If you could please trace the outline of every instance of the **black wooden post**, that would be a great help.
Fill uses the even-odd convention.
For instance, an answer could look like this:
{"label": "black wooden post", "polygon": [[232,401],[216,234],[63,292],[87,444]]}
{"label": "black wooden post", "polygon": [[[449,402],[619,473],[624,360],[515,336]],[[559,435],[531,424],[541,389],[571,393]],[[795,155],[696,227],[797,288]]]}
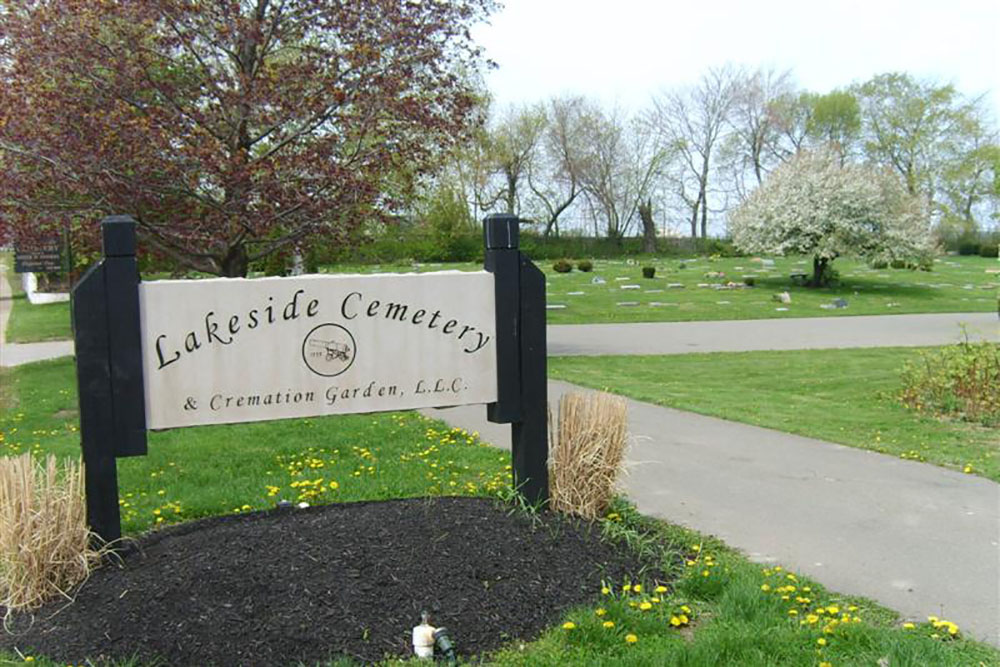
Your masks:
{"label": "black wooden post", "polygon": [[544,274],[519,250],[518,217],[510,215],[491,215],[484,220],[485,269],[495,274],[495,281],[498,400],[488,406],[487,417],[493,423],[512,423],[512,467],[515,488],[533,505],[543,505],[548,499],[548,453],[545,284]]}
{"label": "black wooden post", "polygon": [[71,305],[76,359],[80,415],[81,442],[85,467],[88,525],[102,541],[111,542],[121,537],[116,457],[146,454],[146,439],[138,296],[138,274],[135,257],[135,223],[130,217],[116,216],[102,221],[104,259],[88,270],[73,289]]}

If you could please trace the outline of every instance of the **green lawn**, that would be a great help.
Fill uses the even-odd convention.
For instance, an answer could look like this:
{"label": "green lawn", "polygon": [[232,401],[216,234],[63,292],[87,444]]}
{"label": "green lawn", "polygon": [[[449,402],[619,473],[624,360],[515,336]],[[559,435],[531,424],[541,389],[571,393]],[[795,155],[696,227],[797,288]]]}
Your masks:
{"label": "green lawn", "polygon": [[[996,307],[1000,274],[986,273],[1000,268],[996,260],[977,257],[941,257],[935,262],[933,272],[885,269],[873,270],[863,263],[841,257],[833,264],[841,273],[842,285],[833,288],[811,289],[793,284],[788,275],[809,269],[808,260],[800,258],[775,258],[771,269],[752,258],[701,259],[595,260],[593,272],[560,274],[552,270],[552,262],[539,263],[547,279],[548,323],[557,324],[756,319],[884,314],[993,311]],[[68,303],[32,307],[23,299],[16,299],[6,335],[13,343],[70,338]],[[472,263],[424,264],[340,265],[323,269],[335,273],[358,273],[460,270],[480,270],[482,265]],[[743,276],[754,276],[754,288],[721,290],[710,287],[731,282],[743,284]],[[776,303],[772,295],[786,291],[791,295],[791,304]],[[647,265],[656,267],[656,278],[641,278],[641,267]],[[847,300],[847,308],[823,308],[839,298]],[[723,273],[724,277],[706,277],[712,273]]]}
{"label": "green lawn", "polygon": [[[816,290],[793,284],[790,274],[812,270],[810,260],[802,257],[774,258],[772,268],[753,258],[654,258],[635,260],[593,260],[593,272],[555,273],[552,262],[539,262],[547,277],[548,323],[559,324],[782,318],[911,313],[994,311],[1000,274],[986,272],[1000,268],[996,260],[984,257],[939,257],[932,272],[888,269],[874,270],[863,263],[843,257],[832,264],[841,273],[841,286]],[[386,271],[478,270],[479,264],[370,265],[345,265],[327,268],[330,272],[359,273]],[[739,289],[713,289],[731,282],[742,284],[745,276],[754,277],[755,287]],[[790,305],[774,301],[772,295],[787,291],[791,297]],[[642,266],[655,266],[655,278],[643,279]],[[847,308],[824,308],[840,297],[848,302]]]}
{"label": "green lawn", "polygon": [[1000,430],[918,414],[902,407],[896,398],[900,389],[900,370],[905,360],[916,357],[918,350],[911,348],[858,349],[696,354],[664,356],[565,357],[549,359],[549,372],[551,377],[649,402],[945,466],[1000,481]]}
{"label": "green lawn", "polygon": [[[609,539],[622,539],[655,556],[670,556],[679,579],[668,591],[657,591],[646,582],[608,582],[608,592],[594,591],[594,605],[574,610],[536,641],[517,644],[476,664],[517,665],[679,665],[713,667],[722,664],[759,665],[869,665],[886,656],[892,665],[995,665],[1000,657],[995,650],[952,633],[940,620],[937,627],[921,618],[909,628],[892,612],[866,600],[842,596],[773,566],[764,570],[716,540],[638,515],[630,505],[619,502],[602,524]],[[508,454],[478,443],[475,437],[412,413],[388,413],[184,429],[150,434],[149,456],[119,461],[125,531],[132,534],[190,518],[270,507],[279,497],[318,503],[435,494],[491,495],[509,486]],[[72,362],[63,359],[0,370],[0,456],[22,453],[78,455],[78,422]],[[0,664],[25,664],[24,657],[0,653]],[[46,667],[61,665],[37,655],[30,662]],[[290,484],[310,480],[310,486]]]}
{"label": "green lawn", "polygon": [[12,273],[13,253],[1,253],[0,259],[8,268],[6,277],[11,287],[13,297],[11,305],[12,309],[5,336],[8,341],[16,343],[67,339],[71,337],[71,329],[69,304],[65,302],[56,304],[32,305],[27,299],[21,287],[20,275]]}

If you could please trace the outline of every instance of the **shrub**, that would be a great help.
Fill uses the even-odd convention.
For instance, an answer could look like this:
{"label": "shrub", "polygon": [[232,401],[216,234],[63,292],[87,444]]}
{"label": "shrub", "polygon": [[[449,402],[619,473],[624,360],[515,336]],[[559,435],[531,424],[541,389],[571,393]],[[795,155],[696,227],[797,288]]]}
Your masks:
{"label": "shrub", "polygon": [[642,274],[644,278],[649,279],[654,278],[656,269],[652,266],[645,266],[641,268]]}
{"label": "shrub", "polygon": [[890,263],[891,269],[902,269],[907,268],[907,262],[902,259],[893,259]]}
{"label": "shrub", "polygon": [[90,548],[91,534],[87,528],[82,463],[68,461],[61,467],[53,455],[49,455],[43,463],[34,461],[29,453],[18,457],[0,458],[0,607],[5,607],[8,614],[16,610],[37,608],[48,598],[60,595],[67,597],[72,587],[85,579],[102,554]]}
{"label": "shrub", "polygon": [[980,244],[978,241],[970,240],[964,240],[959,242],[957,250],[959,255],[968,256],[979,254],[980,250]]}
{"label": "shrub", "polygon": [[881,258],[872,260],[869,264],[872,269],[879,270],[887,269],[889,265],[888,260]]}
{"label": "shrub", "polygon": [[746,286],[751,287],[755,287],[756,280],[754,276],[747,276],[743,278],[743,282]]}
{"label": "shrub", "polygon": [[996,243],[984,243],[980,245],[979,252],[979,256],[986,258],[997,258],[1000,253],[1000,246]]}
{"label": "shrub", "polygon": [[972,343],[966,342],[922,353],[904,366],[902,373],[903,390],[900,397],[904,405],[918,411],[928,411],[934,414],[952,416],[990,426],[1000,424],[1000,345],[988,342]]}
{"label": "shrub", "polygon": [[564,259],[560,259],[553,264],[553,268],[556,272],[561,273],[567,273],[572,271],[573,267],[572,263]]}
{"label": "shrub", "polygon": [[626,403],[623,398],[600,392],[572,392],[564,395],[559,402],[558,427],[550,438],[552,448],[549,465],[551,498],[550,502],[553,509],[591,519],[603,516],[612,501],[617,480],[622,470],[627,442],[627,426]]}
{"label": "shrub", "polygon": [[589,260],[582,260],[577,263],[577,267],[579,271],[584,272],[591,272],[593,269],[593,263]]}

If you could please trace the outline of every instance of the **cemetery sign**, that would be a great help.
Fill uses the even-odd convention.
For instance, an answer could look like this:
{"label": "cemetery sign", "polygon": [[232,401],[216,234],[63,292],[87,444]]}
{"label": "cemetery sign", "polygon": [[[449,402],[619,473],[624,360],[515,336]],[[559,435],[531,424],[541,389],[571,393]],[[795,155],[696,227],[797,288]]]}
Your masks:
{"label": "cemetery sign", "polygon": [[315,275],[286,278],[140,281],[136,260],[135,222],[129,216],[112,216],[102,222],[103,256],[72,289],[72,307],[88,523],[96,535],[110,543],[121,536],[116,458],[146,455],[148,430],[326,415],[486,403],[488,420],[510,424],[513,486],[534,505],[548,500],[545,284],[543,273],[518,250],[518,218],[499,214],[484,222],[485,259],[483,271],[361,275]]}
{"label": "cemetery sign", "polygon": [[497,398],[493,275],[484,271],[469,273],[453,271],[436,273],[362,276],[315,275],[292,278],[183,280],[140,283],[139,288],[147,428],[154,429],[343,413],[368,412],[491,402]]}
{"label": "cemetery sign", "polygon": [[63,271],[62,250],[62,242],[57,238],[46,239],[25,245],[20,243],[15,246],[15,258],[14,269],[15,273],[51,273]]}

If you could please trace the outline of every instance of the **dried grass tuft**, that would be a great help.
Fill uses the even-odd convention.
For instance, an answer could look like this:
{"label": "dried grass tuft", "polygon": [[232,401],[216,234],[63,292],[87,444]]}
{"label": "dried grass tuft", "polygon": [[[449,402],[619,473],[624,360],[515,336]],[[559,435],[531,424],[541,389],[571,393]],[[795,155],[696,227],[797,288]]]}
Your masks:
{"label": "dried grass tuft", "polygon": [[49,599],[58,596],[69,598],[69,591],[77,584],[85,580],[103,554],[91,548],[91,535],[86,522],[83,467],[81,462],[69,460],[60,465],[55,456],[49,455],[44,462],[33,460],[29,453],[20,456],[0,458],[0,604],[8,616],[13,612],[37,608]]}
{"label": "dried grass tuft", "polygon": [[596,392],[580,393],[566,393],[559,402],[558,425],[550,437],[550,506],[555,510],[592,519],[604,516],[614,495],[617,480],[622,472],[628,440],[626,403],[623,398],[609,394]]}

